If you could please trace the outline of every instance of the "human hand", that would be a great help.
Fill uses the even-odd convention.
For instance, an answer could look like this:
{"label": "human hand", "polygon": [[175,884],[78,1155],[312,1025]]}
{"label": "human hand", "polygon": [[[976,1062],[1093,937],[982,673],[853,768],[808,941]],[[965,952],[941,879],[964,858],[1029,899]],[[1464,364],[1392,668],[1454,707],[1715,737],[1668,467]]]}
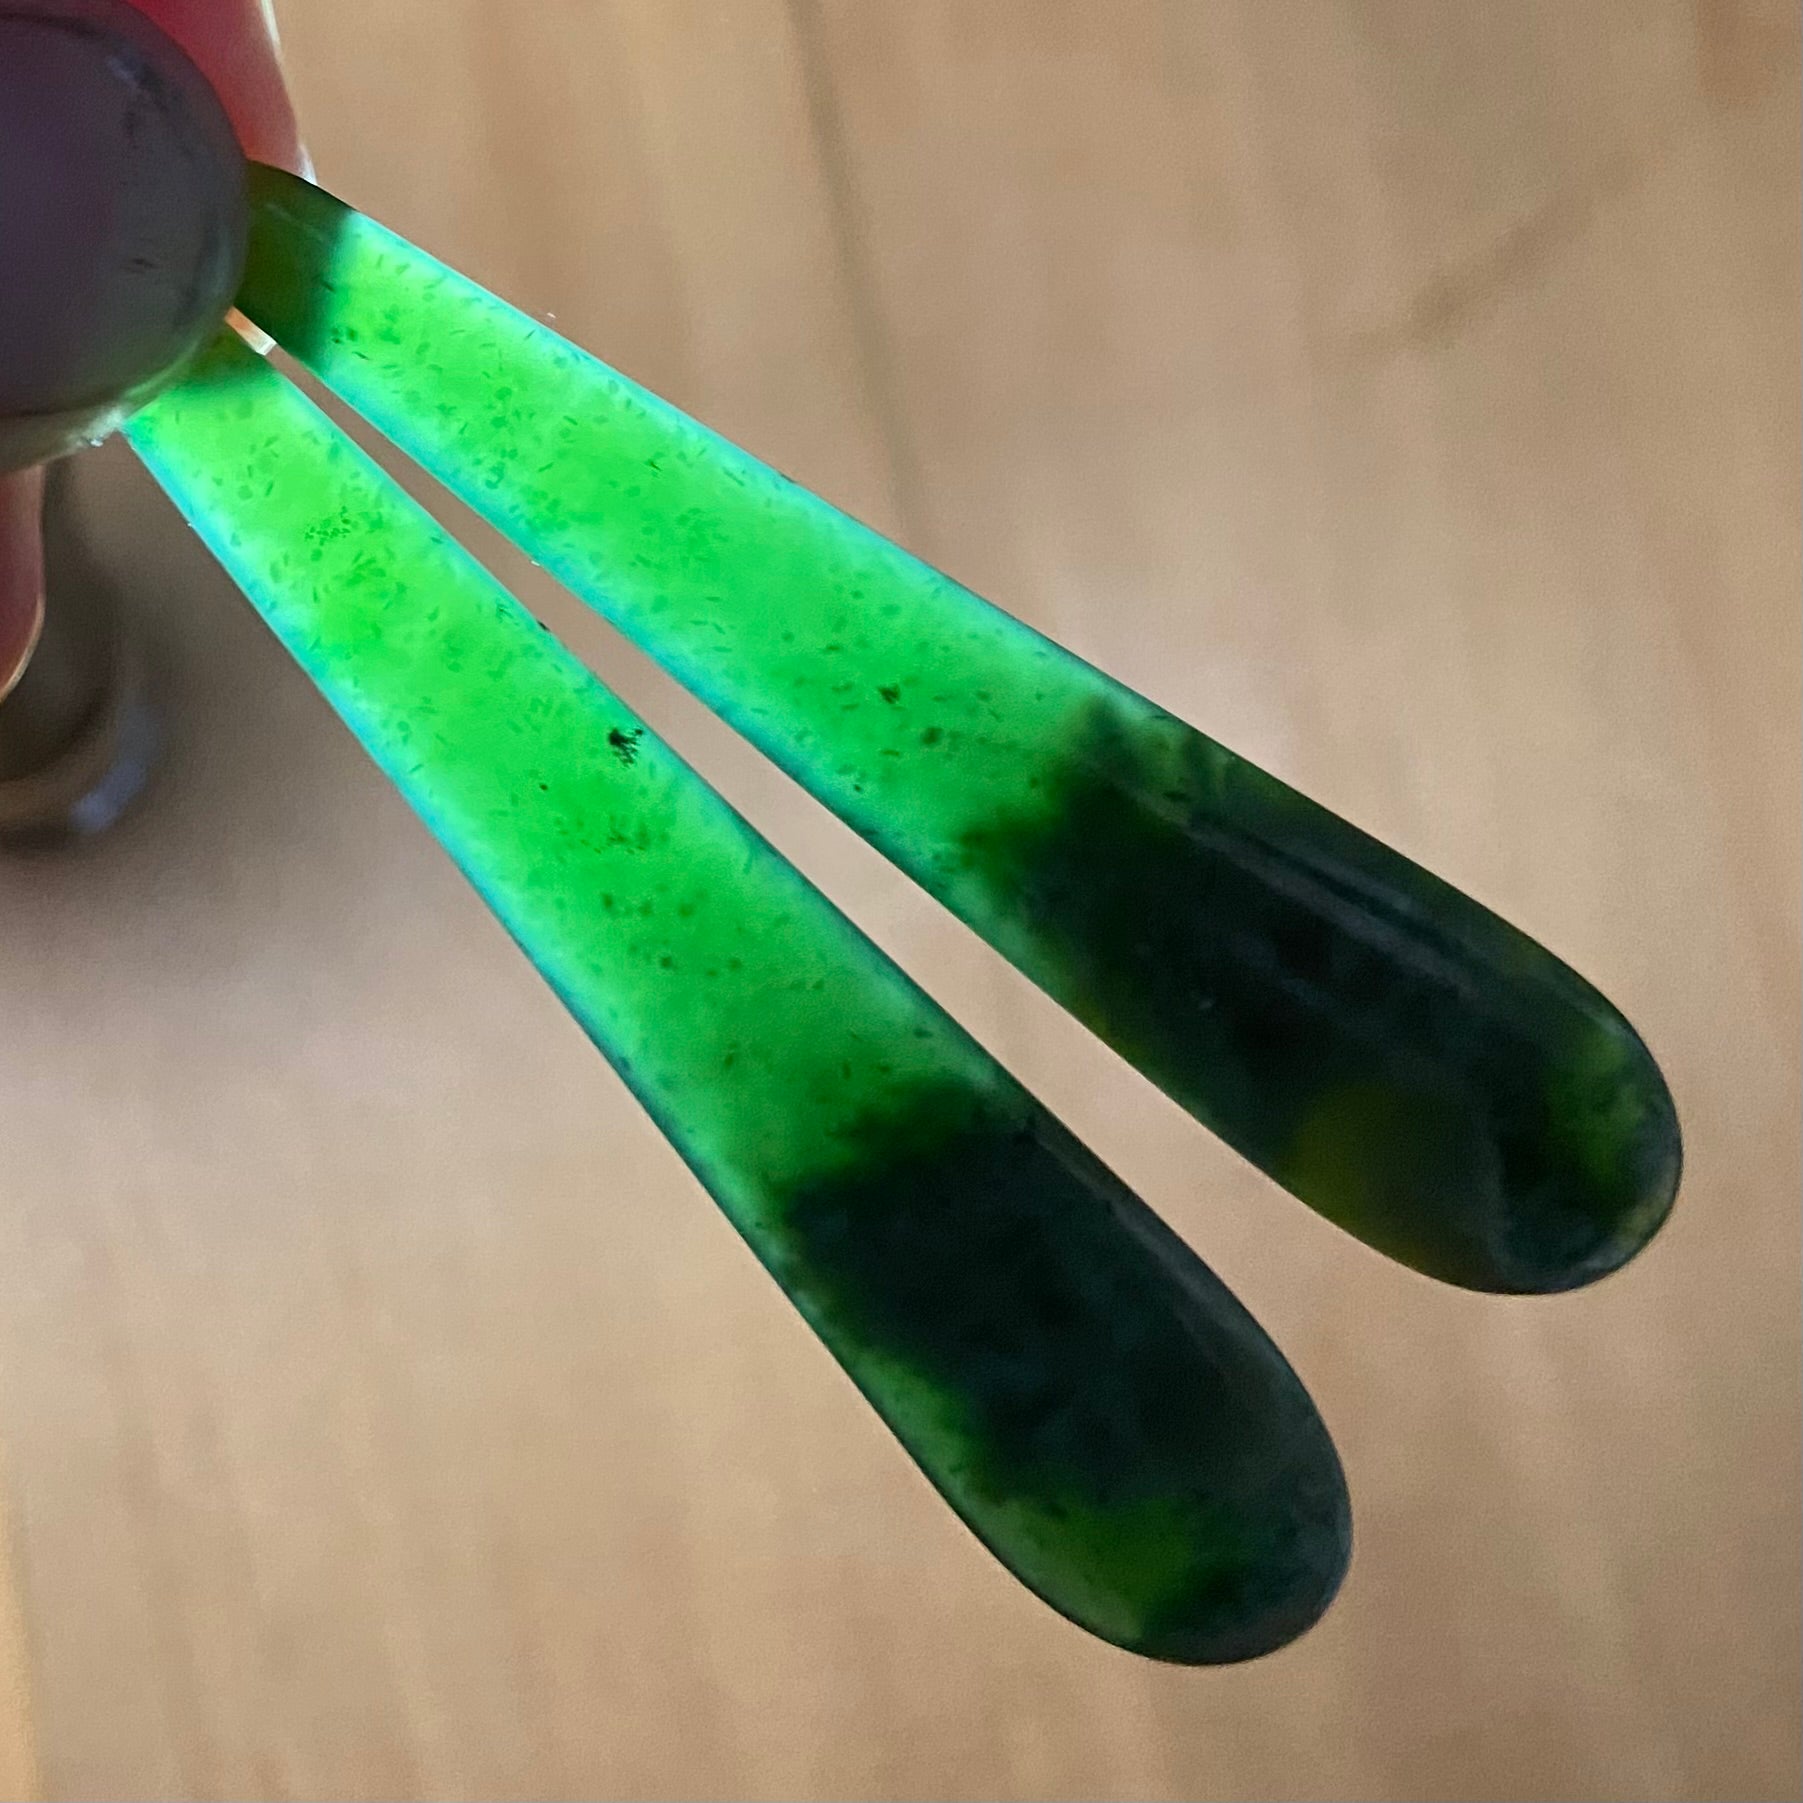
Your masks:
{"label": "human hand", "polygon": [[172,375],[213,330],[230,300],[242,247],[242,165],[239,153],[299,169],[302,158],[266,0],[0,0],[0,697],[10,688],[35,641],[43,605],[38,523],[42,474],[31,466],[98,436]]}

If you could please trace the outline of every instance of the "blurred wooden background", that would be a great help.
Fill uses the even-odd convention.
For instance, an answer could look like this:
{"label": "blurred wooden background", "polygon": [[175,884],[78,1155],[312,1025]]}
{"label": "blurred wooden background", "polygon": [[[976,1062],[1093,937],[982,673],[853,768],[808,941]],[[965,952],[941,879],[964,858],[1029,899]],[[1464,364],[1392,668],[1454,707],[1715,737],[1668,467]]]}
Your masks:
{"label": "blurred wooden background", "polygon": [[1088,1641],[1012,1585],[941,1508],[446,863],[113,446],[83,471],[101,536],[135,580],[172,701],[170,759],[141,812],[83,856],[0,865],[0,1460],[8,1568],[0,1587],[0,1791],[57,1797],[1756,1798],[1797,1795],[1799,1542],[1798,947],[1798,41],[1789,0],[1295,0],[292,0],[288,56],[324,180],[1124,678],[1476,891],[1575,961],[1625,1006],[1669,1067],[1688,1132],[1689,1178],[1671,1229],[1640,1264],[1590,1294],[1521,1303],[1457,1295],[1381,1263],[1247,1172],[511,554],[471,541],[1192,1238],[1293,1355],[1341,1441],[1360,1514],[1359,1552],[1340,1607],[1296,1648],[1231,1672],[1156,1669]]}

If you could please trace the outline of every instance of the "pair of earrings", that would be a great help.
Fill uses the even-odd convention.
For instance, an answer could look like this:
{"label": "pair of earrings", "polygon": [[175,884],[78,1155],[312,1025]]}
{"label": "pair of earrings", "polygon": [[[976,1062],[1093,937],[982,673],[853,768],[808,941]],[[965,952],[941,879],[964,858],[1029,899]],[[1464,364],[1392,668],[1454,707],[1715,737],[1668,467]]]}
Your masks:
{"label": "pair of earrings", "polygon": [[[1200,1663],[1246,1658],[1285,1643],[1327,1607],[1350,1556],[1350,1508],[1333,1443],[1294,1371],[1224,1285],[1131,1192],[562,647],[279,372],[228,331],[124,428],[133,446],[269,624],[464,871],[946,1500],[1019,1578],[1084,1628],[1146,1655]],[[1559,1291],[1608,1273],[1648,1241],[1672,1203],[1681,1154],[1670,1094],[1622,1016],[1558,959],[1470,899],[864,528],[398,237],[296,177],[253,167],[242,312],[320,380],[623,632],[1211,1130],[1326,1217],[1416,1270],[1482,1291]]]}

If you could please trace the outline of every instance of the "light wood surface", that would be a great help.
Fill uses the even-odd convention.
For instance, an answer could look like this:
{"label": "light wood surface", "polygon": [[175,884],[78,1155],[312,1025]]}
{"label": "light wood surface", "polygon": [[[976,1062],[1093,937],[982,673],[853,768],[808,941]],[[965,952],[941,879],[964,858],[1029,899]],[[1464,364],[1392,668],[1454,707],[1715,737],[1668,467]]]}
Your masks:
{"label": "light wood surface", "polygon": [[1462,1296],[1386,1266],[1249,1173],[504,547],[470,541],[1204,1250],[1296,1359],[1344,1448],[1361,1534],[1341,1605],[1294,1649],[1230,1672],[1156,1669],[1086,1640],[1015,1587],[938,1504],[546,991],[115,446],[83,470],[102,538],[134,581],[170,694],[168,763],[141,812],[82,856],[0,864],[0,1516],[0,1793],[41,1796],[1766,1798],[1799,1792],[1798,64],[1795,8],[1665,0],[1108,0],[296,0],[283,21],[311,148],[328,183],[1158,699],[1471,888],[1568,956],[1621,1002],[1668,1066],[1688,1134],[1689,1176],[1669,1232],[1637,1266],[1586,1295],[1522,1302]]}

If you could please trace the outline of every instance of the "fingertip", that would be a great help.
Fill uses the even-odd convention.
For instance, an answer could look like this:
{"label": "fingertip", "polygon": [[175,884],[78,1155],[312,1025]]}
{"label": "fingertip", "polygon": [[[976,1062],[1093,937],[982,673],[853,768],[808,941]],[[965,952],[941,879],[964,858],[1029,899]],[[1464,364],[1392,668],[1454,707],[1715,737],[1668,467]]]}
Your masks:
{"label": "fingertip", "polygon": [[271,0],[132,0],[135,5],[184,49],[217,92],[247,157],[311,177],[311,164],[300,141],[295,115],[282,70],[279,34]]}
{"label": "fingertip", "polygon": [[245,232],[245,161],[221,103],[205,76],[173,40],[122,0],[0,0],[0,344],[0,471],[59,455],[107,431],[170,379],[223,320],[242,267]]}

